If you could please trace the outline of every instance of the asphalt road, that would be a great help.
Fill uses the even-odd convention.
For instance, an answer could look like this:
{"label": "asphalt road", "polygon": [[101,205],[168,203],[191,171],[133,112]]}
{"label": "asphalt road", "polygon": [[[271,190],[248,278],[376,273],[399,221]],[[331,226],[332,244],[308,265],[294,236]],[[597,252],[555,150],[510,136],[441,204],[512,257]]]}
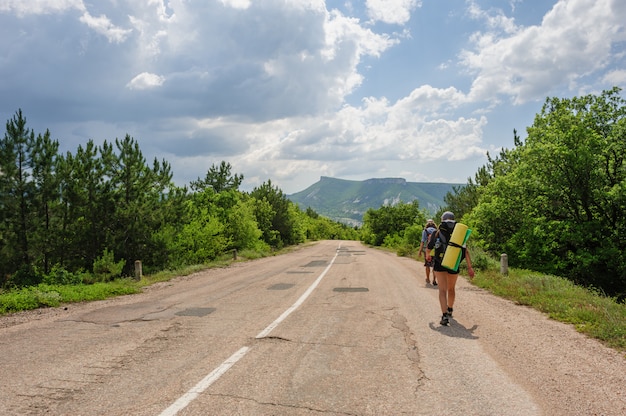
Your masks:
{"label": "asphalt road", "polygon": [[521,415],[626,414],[626,361],[623,355],[607,348],[540,314],[495,297],[459,278],[455,317],[449,327],[441,327],[436,288],[425,285],[421,263],[350,241],[323,241],[287,254],[214,269],[152,286],[142,294],[0,318],[0,415]]}

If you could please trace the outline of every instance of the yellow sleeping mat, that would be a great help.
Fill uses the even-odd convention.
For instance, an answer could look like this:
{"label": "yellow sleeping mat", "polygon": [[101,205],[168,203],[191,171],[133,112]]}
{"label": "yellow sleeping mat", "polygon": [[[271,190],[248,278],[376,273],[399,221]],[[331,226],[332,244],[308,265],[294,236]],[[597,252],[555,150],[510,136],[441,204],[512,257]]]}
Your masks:
{"label": "yellow sleeping mat", "polygon": [[454,271],[458,270],[459,265],[461,261],[462,248],[464,247],[470,235],[471,231],[466,224],[456,223],[447,246],[442,262],[442,266],[450,270]]}

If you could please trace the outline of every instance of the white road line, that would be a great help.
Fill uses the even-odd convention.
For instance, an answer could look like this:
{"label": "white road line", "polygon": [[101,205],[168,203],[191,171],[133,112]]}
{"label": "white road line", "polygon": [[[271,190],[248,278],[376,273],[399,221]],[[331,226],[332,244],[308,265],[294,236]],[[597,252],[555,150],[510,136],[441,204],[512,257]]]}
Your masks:
{"label": "white road line", "polygon": [[273,322],[255,337],[257,340],[266,336],[295,310],[301,305],[317,286],[329,270],[337,257],[338,250],[335,255],[329,264],[326,268],[314,282],[290,308],[289,308]]}
{"label": "white road line", "polygon": [[234,354],[192,388],[161,413],[160,416],[173,416],[183,409],[194,400],[219,378],[248,352],[249,347],[243,347]]}
{"label": "white road line", "polygon": [[[180,411],[186,407],[216,381],[237,362],[246,355],[251,347],[243,347],[230,357],[171,405],[158,416],[174,416]],[[327,273],[337,257],[339,251],[339,247],[330,263],[320,275],[295,303],[255,337],[257,339],[265,337],[295,310],[300,306],[318,285],[322,279]]]}

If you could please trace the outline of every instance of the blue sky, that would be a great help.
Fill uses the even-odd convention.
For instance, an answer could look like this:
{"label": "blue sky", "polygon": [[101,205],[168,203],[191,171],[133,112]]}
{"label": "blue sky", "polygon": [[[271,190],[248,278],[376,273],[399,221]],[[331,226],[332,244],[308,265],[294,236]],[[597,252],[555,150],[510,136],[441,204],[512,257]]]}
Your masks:
{"label": "blue sky", "polygon": [[411,182],[465,183],[487,160],[485,156],[513,146],[513,128],[522,138],[547,97],[569,97],[597,93],[615,86],[626,88],[626,3],[622,0],[372,0],[361,1],[275,0],[97,0],[0,0],[0,121],[7,122],[20,108],[36,134],[48,129],[64,151],[73,152],[89,140],[111,142],[128,134],[137,139],[147,161],[166,159],[172,166],[175,182],[181,186],[205,175],[211,165],[226,161],[245,179],[241,189],[248,190],[269,180],[288,194],[303,190],[325,176],[353,180],[399,176]]}

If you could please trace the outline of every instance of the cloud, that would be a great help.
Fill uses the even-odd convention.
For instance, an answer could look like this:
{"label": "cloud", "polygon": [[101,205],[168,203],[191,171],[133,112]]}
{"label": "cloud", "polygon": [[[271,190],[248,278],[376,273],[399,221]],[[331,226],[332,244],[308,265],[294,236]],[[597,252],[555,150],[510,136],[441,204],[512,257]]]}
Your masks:
{"label": "cloud", "polygon": [[587,76],[604,69],[612,62],[612,46],[626,40],[626,7],[617,0],[559,0],[544,17],[540,25],[525,27],[516,26],[512,20],[506,18],[499,12],[486,13],[474,3],[470,3],[470,15],[475,18],[486,20],[490,31],[473,33],[471,40],[474,45],[474,50],[465,50],[460,54],[461,63],[474,77],[470,93],[471,100],[491,100],[500,95],[510,96],[514,102],[519,104],[531,100],[543,99],[551,91],[563,85],[572,89]]}
{"label": "cloud", "polygon": [[621,69],[615,70],[607,72],[603,78],[603,81],[614,86],[618,86],[622,88],[626,88],[626,70]]}
{"label": "cloud", "polygon": [[412,11],[421,6],[421,0],[367,0],[366,3],[367,11],[370,18],[374,21],[381,21],[385,23],[392,24],[404,25],[410,20]]}
{"label": "cloud", "polygon": [[231,7],[237,9],[246,9],[251,6],[251,1],[249,0],[220,0],[223,5]]}
{"label": "cloud", "polygon": [[511,0],[502,3],[507,11],[483,8],[484,1],[465,0],[463,10],[444,1],[398,0],[337,1],[307,0],[207,0],[201,2],[170,0],[84,2],[79,0],[0,0],[0,112],[9,115],[18,108],[53,132],[71,152],[88,137],[109,140],[129,134],[140,141],[144,154],[169,160],[180,184],[203,175],[211,164],[225,159],[246,176],[246,185],[271,178],[279,185],[310,183],[320,175],[355,178],[405,175],[410,180],[465,178],[459,166],[469,169],[485,159],[485,152],[499,147],[514,125],[533,119],[533,101],[552,93],[601,90],[609,83],[625,84],[626,1],[588,0],[551,1],[552,7],[543,17],[530,2]]}
{"label": "cloud", "polygon": [[106,16],[102,15],[97,17],[91,16],[87,11],[81,16],[80,21],[84,23],[96,32],[106,37],[110,41],[108,42],[120,43],[125,41],[132,31],[132,29],[123,29],[113,24]]}
{"label": "cloud", "polygon": [[165,80],[165,78],[156,74],[149,73],[143,72],[132,79],[127,85],[128,88],[132,90],[142,90],[149,89],[161,86]]}
{"label": "cloud", "polygon": [[43,14],[60,13],[69,10],[76,9],[74,10],[85,11],[86,9],[82,0],[30,0],[26,1],[22,0],[0,0],[0,12],[14,13],[20,17],[33,14]]}

